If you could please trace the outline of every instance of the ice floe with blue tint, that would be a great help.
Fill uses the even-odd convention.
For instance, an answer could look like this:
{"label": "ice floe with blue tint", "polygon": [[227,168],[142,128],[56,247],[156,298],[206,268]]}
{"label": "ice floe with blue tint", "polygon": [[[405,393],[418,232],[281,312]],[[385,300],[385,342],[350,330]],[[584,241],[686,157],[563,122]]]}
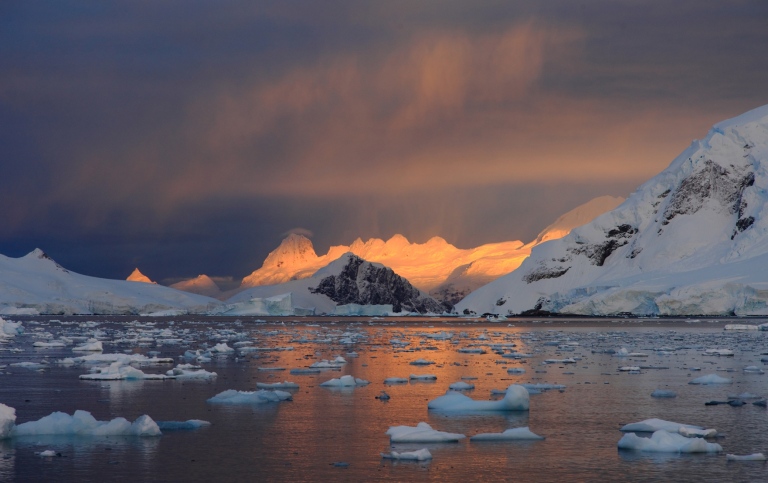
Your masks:
{"label": "ice floe with blue tint", "polygon": [[450,412],[475,411],[528,411],[530,404],[528,391],[523,387],[519,385],[512,385],[507,388],[504,398],[493,401],[487,401],[475,400],[461,393],[449,390],[445,395],[429,401],[428,408],[434,410]]}
{"label": "ice floe with blue tint", "polygon": [[391,426],[386,433],[390,438],[390,443],[433,443],[456,442],[467,437],[462,434],[445,432],[434,430],[427,422],[419,422],[416,427],[404,426]]}
{"label": "ice floe with blue tint", "polygon": [[250,404],[259,404],[292,400],[292,395],[288,392],[276,390],[272,391],[266,390],[260,390],[251,392],[247,391],[239,391],[230,389],[222,392],[208,399],[207,402],[213,404],[241,404],[245,405]]}

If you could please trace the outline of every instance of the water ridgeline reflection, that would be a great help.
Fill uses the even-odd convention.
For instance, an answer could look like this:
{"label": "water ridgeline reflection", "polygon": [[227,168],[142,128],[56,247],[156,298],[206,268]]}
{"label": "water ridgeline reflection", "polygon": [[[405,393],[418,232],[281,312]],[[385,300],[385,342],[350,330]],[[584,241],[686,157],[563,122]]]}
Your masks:
{"label": "water ridgeline reflection", "polygon": [[[26,332],[0,345],[0,402],[16,409],[17,423],[36,420],[56,411],[89,410],[99,421],[122,417],[132,421],[145,413],[156,421],[205,420],[212,424],[195,430],[164,431],[162,437],[126,437],[44,436],[0,440],[0,481],[103,481],[104,475],[141,481],[276,481],[484,479],[496,482],[510,478],[539,481],[586,480],[625,481],[631,480],[766,479],[766,466],[752,462],[727,462],[724,455],[651,454],[616,450],[622,425],[652,417],[715,428],[726,437],[717,440],[727,453],[746,454],[762,451],[768,426],[765,409],[749,404],[742,407],[704,406],[705,402],[747,392],[768,396],[766,375],[742,370],[748,366],[762,366],[761,355],[768,350],[768,332],[721,330],[726,321],[706,322],[618,320],[536,322],[516,319],[493,325],[455,319],[317,321],[288,319],[264,321],[217,318],[130,319],[97,317],[56,319],[20,317]],[[164,374],[178,364],[189,364],[219,374],[212,379],[86,381],[78,379],[99,363],[57,364],[61,359],[74,357],[71,341],[97,336],[106,353],[150,354],[172,359],[175,363],[135,365],[146,374]],[[530,392],[530,411],[428,411],[427,402],[445,394],[450,384],[463,381],[475,386],[461,393],[481,402],[500,398],[491,394],[517,383],[557,388]],[[207,400],[225,391],[257,391],[256,383],[297,383],[288,401],[253,404],[211,404]],[[391,443],[385,433],[392,426],[414,426],[424,421],[436,430],[467,435],[457,443],[421,444]],[[469,436],[525,427],[547,439],[539,441],[469,442]],[[415,451],[427,447],[433,459],[417,462],[382,459],[381,453]],[[687,384],[696,376],[713,372],[732,380],[731,384],[702,386]],[[371,384],[336,388],[321,387],[322,382],[347,375],[366,380]],[[34,348],[34,341],[66,340],[65,347]],[[677,398],[651,398],[655,389],[675,390]],[[711,356],[712,348],[733,349],[733,357]],[[42,369],[28,369],[21,362],[41,363]],[[436,375],[436,381],[410,378],[426,374]],[[403,383],[383,384],[387,378],[400,378]],[[47,449],[62,456],[39,457]],[[639,371],[620,371],[625,366],[641,367]],[[391,399],[377,399],[384,390]],[[339,356],[346,361],[332,367]],[[307,372],[313,366],[330,366]]]}

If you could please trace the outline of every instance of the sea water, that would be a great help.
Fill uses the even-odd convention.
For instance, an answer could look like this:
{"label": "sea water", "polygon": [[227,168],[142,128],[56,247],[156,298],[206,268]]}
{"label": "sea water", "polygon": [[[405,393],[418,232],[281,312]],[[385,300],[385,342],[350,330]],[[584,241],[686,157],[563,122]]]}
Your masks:
{"label": "sea water", "polygon": [[[16,409],[17,424],[37,420],[54,412],[90,411],[99,421],[122,417],[132,421],[145,413],[156,421],[205,420],[212,424],[193,430],[166,430],[158,437],[40,436],[0,440],[0,481],[428,481],[506,481],[766,481],[768,472],[765,462],[727,461],[725,454],[768,453],[768,413],[748,399],[743,407],[704,404],[746,392],[768,396],[768,375],[742,371],[747,366],[765,367],[760,359],[768,352],[768,331],[723,331],[726,320],[664,320],[642,319],[550,320],[512,319],[498,323],[450,319],[250,319],[173,317],[160,319],[91,316],[18,318],[25,332],[0,344],[0,402]],[[210,380],[141,380],[89,381],[79,379],[91,366],[56,364],[58,360],[84,355],[71,350],[92,337],[101,340],[105,353],[139,353],[174,358],[175,364],[137,366],[147,374],[163,374],[179,363],[197,363],[181,357],[186,351],[204,351],[222,343],[239,350],[217,354],[199,366],[219,376]],[[656,418],[717,429],[724,454],[638,453],[617,450],[621,425]],[[477,400],[490,400],[492,389],[502,390],[515,382],[566,386],[530,395],[530,411],[490,413],[443,413],[426,409],[429,401],[446,393],[450,384],[464,380],[476,387],[463,393]],[[257,384],[286,381],[298,383],[290,401],[240,405],[210,404],[208,399],[226,390],[255,391]],[[414,425],[422,421],[441,431],[467,435],[458,443],[392,445],[385,433],[391,426]],[[469,442],[469,436],[526,426],[546,440],[518,442]],[[381,453],[421,450],[427,447],[434,459],[421,462],[383,460]],[[342,356],[348,363],[316,373],[290,374],[291,369],[306,369],[314,363]],[[345,388],[320,387],[322,382],[345,375],[367,380],[368,385]],[[438,380],[385,385],[385,378],[434,373]],[[731,378],[732,384],[692,385],[688,382],[707,373]],[[34,341],[65,340],[67,347],[34,348]],[[734,357],[704,355],[707,349],[733,349]],[[652,398],[656,389],[675,391],[676,398]],[[43,363],[40,369],[12,365],[21,362]],[[626,366],[640,366],[640,371],[619,371]],[[419,359],[435,362],[428,365],[411,365]],[[375,398],[383,391],[390,395],[389,401]],[[616,351],[639,355],[618,358]],[[50,449],[56,456],[40,456]]]}

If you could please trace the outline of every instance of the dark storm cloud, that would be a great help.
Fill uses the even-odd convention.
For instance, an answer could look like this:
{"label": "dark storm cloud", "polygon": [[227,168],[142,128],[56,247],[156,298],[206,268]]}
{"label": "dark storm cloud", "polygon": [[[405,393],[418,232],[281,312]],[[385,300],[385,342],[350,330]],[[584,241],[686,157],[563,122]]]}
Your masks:
{"label": "dark storm cloud", "polygon": [[207,274],[239,277],[258,267],[283,234],[298,227],[312,231],[318,248],[350,243],[355,237],[390,236],[398,231],[418,242],[437,234],[462,247],[509,239],[528,240],[561,213],[597,195],[623,195],[666,166],[693,138],[701,138],[712,123],[768,102],[768,4],[762,1],[559,1],[338,2],[5,2],[0,5],[0,161],[5,202],[0,215],[0,253],[17,257],[38,245],[71,269],[98,276],[125,277],[136,264],[154,280]]}

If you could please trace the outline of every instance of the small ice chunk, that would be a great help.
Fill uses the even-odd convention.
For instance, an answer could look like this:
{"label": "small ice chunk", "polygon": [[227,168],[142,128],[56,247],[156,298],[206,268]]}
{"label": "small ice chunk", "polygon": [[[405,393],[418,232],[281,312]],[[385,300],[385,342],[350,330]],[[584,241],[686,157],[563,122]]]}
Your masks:
{"label": "small ice chunk", "polygon": [[236,351],[234,350],[236,349],[230,347],[225,343],[219,343],[209,350],[212,352],[223,353],[228,353]]}
{"label": "small ice chunk", "polygon": [[88,342],[82,345],[72,348],[72,351],[77,352],[103,352],[103,347],[102,342],[91,338]]}
{"label": "small ice chunk", "polygon": [[381,453],[381,457],[386,459],[405,460],[423,461],[432,459],[432,455],[427,448],[424,448],[419,450],[399,453],[395,451],[391,451],[390,453]]}
{"label": "small ice chunk", "polygon": [[470,441],[474,442],[479,441],[511,441],[534,440],[541,440],[545,439],[544,437],[537,435],[529,430],[529,427],[521,427],[517,428],[508,429],[501,433],[480,433],[475,435],[470,438]]}
{"label": "small ice chunk", "polygon": [[460,381],[461,382],[456,382],[449,385],[449,389],[454,391],[471,390],[475,388],[475,385],[473,384]]}
{"label": "small ice chunk", "polygon": [[525,373],[525,369],[524,368],[516,367],[511,367],[513,368],[508,368],[507,371],[508,374],[523,374]]}
{"label": "small ice chunk", "polygon": [[340,378],[334,378],[324,382],[319,385],[327,387],[352,387],[364,385],[368,385],[369,381],[357,378],[350,375],[345,375]]}
{"label": "small ice chunk", "polygon": [[285,380],[287,381],[272,383],[257,383],[256,385],[258,389],[298,389],[299,385],[295,383]]}
{"label": "small ice chunk", "polygon": [[688,438],[679,434],[662,430],[658,430],[649,438],[640,437],[633,433],[628,433],[623,436],[618,443],[619,449],[649,452],[692,453],[712,453],[721,452],[722,448],[719,444],[706,442],[703,438]]}
{"label": "small ice chunk", "polygon": [[203,369],[188,369],[186,364],[177,366],[177,367],[166,372],[166,376],[178,379],[189,380],[209,380],[217,378],[217,372],[210,372]]}
{"label": "small ice chunk", "polygon": [[437,380],[437,376],[432,374],[422,374],[420,375],[412,374],[408,377],[412,380],[423,381],[432,381]]}
{"label": "small ice chunk", "polygon": [[409,379],[396,377],[391,377],[384,380],[384,384],[407,384]]}
{"label": "small ice chunk", "polygon": [[194,420],[180,421],[158,421],[157,424],[159,428],[163,431],[170,430],[193,430],[208,426],[212,424],[208,421],[192,419]]}
{"label": "small ice chunk", "polygon": [[651,397],[658,398],[673,398],[677,397],[676,391],[657,389],[652,392]]}
{"label": "small ice chunk", "polygon": [[756,453],[748,455],[743,455],[727,454],[725,458],[729,461],[766,461],[766,456],[762,453]]}
{"label": "small ice chunk", "polygon": [[433,361],[421,358],[410,362],[410,365],[431,365],[436,363]]}
{"label": "small ice chunk", "polygon": [[529,393],[525,388],[519,385],[512,385],[507,388],[505,397],[499,400],[491,401],[485,401],[475,400],[463,394],[453,391],[448,391],[446,395],[436,398],[428,403],[428,408],[441,411],[525,411],[529,410]]}
{"label": "small ice chunk", "polygon": [[729,384],[732,382],[730,378],[726,378],[715,374],[707,374],[709,375],[702,376],[689,381],[689,384],[698,385],[724,384]]}
{"label": "small ice chunk", "polygon": [[426,422],[419,422],[416,427],[404,426],[393,426],[389,428],[386,434],[390,436],[391,443],[431,443],[456,442],[466,437],[462,434],[442,432],[435,430]]}

